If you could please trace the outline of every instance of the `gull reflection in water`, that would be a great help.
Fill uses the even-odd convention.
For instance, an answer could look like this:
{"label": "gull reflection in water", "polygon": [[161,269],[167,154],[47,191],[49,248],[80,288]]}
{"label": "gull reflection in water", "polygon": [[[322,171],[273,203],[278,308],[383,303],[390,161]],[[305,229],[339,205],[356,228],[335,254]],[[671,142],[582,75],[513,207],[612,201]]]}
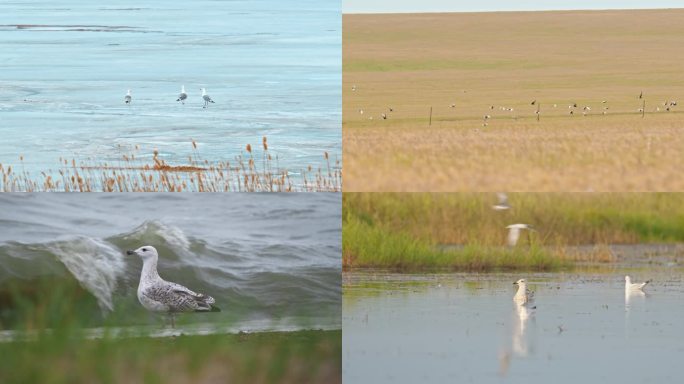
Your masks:
{"label": "gull reflection in water", "polygon": [[504,377],[507,373],[513,357],[524,358],[528,356],[534,352],[534,341],[530,334],[530,330],[534,330],[536,324],[535,321],[536,306],[514,304],[514,309],[512,312],[512,319],[510,331],[511,343],[509,348],[503,349],[499,355],[499,374]]}

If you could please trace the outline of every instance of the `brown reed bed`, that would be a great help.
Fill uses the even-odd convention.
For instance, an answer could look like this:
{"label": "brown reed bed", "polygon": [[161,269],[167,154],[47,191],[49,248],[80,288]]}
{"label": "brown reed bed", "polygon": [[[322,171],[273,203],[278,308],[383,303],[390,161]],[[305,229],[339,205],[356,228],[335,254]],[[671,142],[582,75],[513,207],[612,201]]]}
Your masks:
{"label": "brown reed bed", "polygon": [[316,167],[310,165],[305,170],[293,171],[278,167],[278,156],[270,154],[267,138],[263,136],[262,143],[263,151],[258,155],[252,149],[251,144],[247,144],[244,152],[231,161],[211,162],[201,158],[196,141],[192,140],[193,151],[185,164],[170,164],[160,157],[157,150],[153,151],[153,157],[140,156],[140,147],[136,146],[133,153],[124,154],[114,163],[87,160],[81,161],[60,158],[58,169],[42,171],[38,177],[34,177],[24,170],[24,156],[19,157],[21,172],[11,165],[0,163],[0,191],[11,192],[185,192],[341,192],[342,179],[341,160],[332,160],[327,152],[323,153],[323,165]]}

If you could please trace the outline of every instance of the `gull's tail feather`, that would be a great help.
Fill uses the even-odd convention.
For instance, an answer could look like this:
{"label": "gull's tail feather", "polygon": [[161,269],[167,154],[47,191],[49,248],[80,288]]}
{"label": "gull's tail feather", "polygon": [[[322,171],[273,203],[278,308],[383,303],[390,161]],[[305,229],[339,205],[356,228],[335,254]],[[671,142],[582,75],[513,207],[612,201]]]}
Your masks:
{"label": "gull's tail feather", "polygon": [[209,305],[205,307],[203,306],[195,310],[195,312],[221,312],[221,309],[218,307],[212,304],[209,304]]}

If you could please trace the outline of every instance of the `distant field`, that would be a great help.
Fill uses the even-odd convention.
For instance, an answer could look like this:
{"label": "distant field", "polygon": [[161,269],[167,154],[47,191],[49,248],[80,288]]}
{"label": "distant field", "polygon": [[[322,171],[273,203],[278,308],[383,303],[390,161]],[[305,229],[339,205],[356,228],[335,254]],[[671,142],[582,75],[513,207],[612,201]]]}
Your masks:
{"label": "distant field", "polygon": [[[684,72],[679,64],[684,61],[681,39],[684,34],[684,10],[644,10],[636,11],[586,11],[443,14],[343,15],[343,141],[345,169],[345,191],[483,191],[506,190],[533,191],[653,191],[684,190]],[[639,110],[645,103],[644,118]]]}

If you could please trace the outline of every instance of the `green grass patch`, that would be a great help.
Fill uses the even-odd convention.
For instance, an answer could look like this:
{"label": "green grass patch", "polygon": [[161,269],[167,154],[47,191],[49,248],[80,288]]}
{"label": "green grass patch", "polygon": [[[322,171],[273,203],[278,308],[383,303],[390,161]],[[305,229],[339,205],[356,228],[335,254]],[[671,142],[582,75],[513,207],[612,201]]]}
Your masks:
{"label": "green grass patch", "polygon": [[510,248],[473,244],[469,244],[461,248],[444,250],[439,248],[425,240],[417,239],[406,233],[392,231],[374,224],[369,218],[345,212],[343,223],[343,263],[346,268],[387,268],[400,271],[433,270],[441,269],[459,271],[501,271],[524,270],[546,271],[562,269],[570,266],[569,262],[545,249],[534,244]]}
{"label": "green grass patch", "polygon": [[142,338],[87,340],[44,334],[35,341],[0,343],[0,383],[155,383],[216,382],[283,383],[341,382],[341,331],[300,331],[229,335],[187,336],[154,339]]}
{"label": "green grass patch", "polygon": [[508,195],[512,209],[505,211],[495,211],[490,207],[498,201],[495,193],[345,193],[343,197],[343,209],[346,219],[354,217],[364,217],[375,225],[390,233],[402,233],[425,244],[478,244],[486,246],[499,246],[504,245],[507,233],[506,226],[515,223],[532,224],[539,232],[537,238],[540,245],[551,246],[598,244],[623,244],[684,242],[684,193],[513,193]]}

